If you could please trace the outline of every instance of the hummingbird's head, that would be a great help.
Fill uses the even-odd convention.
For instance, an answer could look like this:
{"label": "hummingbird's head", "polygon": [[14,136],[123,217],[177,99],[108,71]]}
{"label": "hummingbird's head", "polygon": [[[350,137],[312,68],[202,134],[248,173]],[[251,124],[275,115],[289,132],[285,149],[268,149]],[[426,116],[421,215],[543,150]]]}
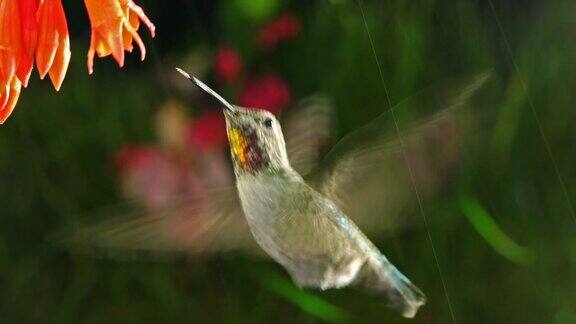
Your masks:
{"label": "hummingbird's head", "polygon": [[285,143],[280,125],[278,121],[273,114],[268,111],[259,109],[251,109],[234,106],[229,103],[217,93],[202,82],[196,78],[191,76],[181,69],[177,68],[180,73],[192,81],[202,89],[220,101],[223,105],[226,122],[227,132],[234,166],[236,174],[255,174],[264,171],[271,171],[280,170],[289,166]]}
{"label": "hummingbird's head", "polygon": [[268,170],[278,170],[289,166],[282,130],[278,121],[273,114],[266,110],[242,108],[243,107],[233,106],[234,110],[226,109],[224,111],[232,158],[234,162],[236,173],[255,173]]}

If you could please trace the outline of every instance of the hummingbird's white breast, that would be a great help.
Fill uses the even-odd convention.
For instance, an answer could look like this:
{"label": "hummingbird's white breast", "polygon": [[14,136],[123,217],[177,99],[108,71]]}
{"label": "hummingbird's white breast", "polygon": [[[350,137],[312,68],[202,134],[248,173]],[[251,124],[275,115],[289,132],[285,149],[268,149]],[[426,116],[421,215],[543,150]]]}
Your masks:
{"label": "hummingbird's white breast", "polygon": [[307,185],[300,176],[289,176],[262,173],[254,175],[245,175],[237,178],[238,190],[243,209],[253,235],[260,246],[274,259],[285,267],[300,286],[317,287],[324,289],[346,286],[354,279],[367,258],[366,254],[358,253],[367,249],[357,241],[350,239],[349,235],[357,235],[357,229],[341,212],[336,206],[325,199]]}
{"label": "hummingbird's white breast", "polygon": [[[302,190],[303,186],[302,180],[294,177],[283,176],[273,173],[259,173],[254,175],[250,174],[237,176],[237,187],[243,211],[250,226],[252,232],[258,242],[268,253],[275,254],[273,250],[281,248],[275,241],[280,241],[282,234],[281,224],[292,218],[296,217],[297,210],[301,207],[293,204],[305,204],[305,201],[298,201],[297,196],[303,196]],[[298,197],[301,199],[305,197]]]}

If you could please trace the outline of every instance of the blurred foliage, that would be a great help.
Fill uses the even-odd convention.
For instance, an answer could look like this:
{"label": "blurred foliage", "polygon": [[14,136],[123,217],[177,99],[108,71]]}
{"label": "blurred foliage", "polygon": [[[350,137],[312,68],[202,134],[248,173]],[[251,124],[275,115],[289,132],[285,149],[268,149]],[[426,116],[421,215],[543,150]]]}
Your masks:
{"label": "blurred foliage", "polygon": [[478,232],[492,247],[502,255],[512,261],[522,264],[533,263],[535,256],[531,251],[518,245],[504,233],[487,213],[479,203],[478,201],[466,195],[461,197],[461,207],[462,211]]}
{"label": "blurred foliage", "polygon": [[[90,220],[92,211],[121,202],[112,157],[124,143],[154,142],[153,117],[157,108],[169,97],[182,95],[168,82],[174,62],[184,61],[194,48],[216,48],[225,44],[239,49],[251,73],[272,72],[288,80],[295,100],[320,91],[332,97],[338,108],[339,137],[367,122],[388,108],[358,2],[342,0],[308,2],[282,1],[145,1],[140,2],[159,29],[157,37],[149,46],[150,56],[143,64],[132,54],[125,70],[119,70],[111,60],[97,61],[95,75],[87,76],[83,54],[88,33],[86,20],[81,1],[65,1],[73,40],[73,60],[62,90],[56,95],[49,86],[34,79],[8,122],[0,130],[0,321],[13,323],[40,322],[139,322],[294,322],[343,321],[392,323],[405,321],[374,298],[349,290],[302,293],[291,284],[282,268],[264,261],[252,261],[234,254],[205,259],[172,258],[161,262],[145,259],[117,261],[71,254],[49,243],[47,236],[70,223]],[[576,145],[574,93],[576,86],[576,5],[571,1],[500,1],[468,0],[368,1],[361,1],[392,104],[445,77],[493,69],[495,85],[490,97],[497,118],[478,137],[479,146],[469,150],[462,170],[443,196],[424,205],[438,261],[457,322],[474,323],[573,323],[576,318],[576,222],[571,207],[576,189]],[[450,323],[451,317],[425,227],[421,224],[390,237],[373,238],[382,251],[428,295],[428,303],[414,321],[418,323]],[[301,36],[270,54],[257,50],[256,35],[263,22],[283,12],[292,12],[302,18]],[[508,237],[538,255],[532,264],[517,264],[502,256],[494,237]],[[397,111],[404,119],[421,112]],[[558,179],[564,180],[568,198]],[[551,147],[548,152],[542,133]],[[235,89],[223,89],[230,96]]]}

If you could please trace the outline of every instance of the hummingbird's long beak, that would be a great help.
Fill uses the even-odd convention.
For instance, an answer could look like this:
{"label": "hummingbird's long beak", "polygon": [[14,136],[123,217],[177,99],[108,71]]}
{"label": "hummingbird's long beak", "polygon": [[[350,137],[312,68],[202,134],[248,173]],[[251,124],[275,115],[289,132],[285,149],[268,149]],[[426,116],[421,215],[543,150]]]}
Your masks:
{"label": "hummingbird's long beak", "polygon": [[233,113],[236,111],[236,108],[227,101],[221,96],[201,81],[195,77],[190,75],[190,74],[179,68],[176,68],[176,70],[203,90],[205,91],[221,102],[227,110]]}

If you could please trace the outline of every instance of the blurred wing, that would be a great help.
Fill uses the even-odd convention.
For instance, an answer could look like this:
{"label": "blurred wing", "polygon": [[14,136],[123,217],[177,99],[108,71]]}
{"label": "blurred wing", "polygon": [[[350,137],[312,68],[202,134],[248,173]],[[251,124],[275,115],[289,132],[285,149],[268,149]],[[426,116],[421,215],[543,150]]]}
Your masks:
{"label": "blurred wing", "polygon": [[[174,199],[164,207],[154,211],[146,210],[137,206],[128,206],[125,213],[115,210],[123,216],[112,219],[107,215],[108,220],[91,226],[80,226],[61,235],[56,240],[62,241],[73,249],[88,252],[104,252],[108,255],[125,256],[127,252],[185,252],[191,254],[202,254],[238,250],[252,254],[264,255],[254,240],[241,210],[238,196],[235,187],[208,191],[197,197],[182,197]],[[321,148],[328,138],[330,125],[330,116],[332,108],[328,100],[319,96],[315,96],[301,102],[297,110],[286,118],[285,122],[288,153],[293,164],[300,172],[305,172],[317,164]]]}
{"label": "blurred wing", "polygon": [[337,203],[342,210],[361,228],[379,232],[390,229],[401,223],[400,215],[404,213],[406,208],[414,205],[409,168],[420,192],[424,195],[437,191],[448,171],[458,163],[461,153],[463,140],[471,129],[470,122],[472,118],[470,109],[463,109],[489,76],[485,73],[466,80],[444,83],[426,90],[398,104],[394,109],[397,116],[406,111],[434,111],[432,115],[417,122],[408,123],[394,120],[390,111],[379,116],[374,121],[343,138],[327,155],[320,165],[307,175],[307,179],[311,185]]}
{"label": "blurred wing", "polygon": [[316,95],[303,100],[296,108],[293,113],[287,116],[283,124],[285,138],[289,160],[292,166],[298,173],[303,175],[309,172],[319,162],[322,149],[327,142],[330,135],[333,109],[331,102],[326,98],[320,95]]}
{"label": "blurred wing", "polygon": [[115,219],[111,219],[95,225],[81,226],[75,228],[61,236],[58,240],[69,246],[71,249],[84,252],[103,252],[114,255],[123,256],[127,252],[183,252],[191,254],[199,254],[237,250],[252,253],[260,253],[259,249],[253,239],[240,207],[235,187],[210,191],[202,196],[195,199],[186,198],[176,199],[168,206],[154,212],[136,210]]}

